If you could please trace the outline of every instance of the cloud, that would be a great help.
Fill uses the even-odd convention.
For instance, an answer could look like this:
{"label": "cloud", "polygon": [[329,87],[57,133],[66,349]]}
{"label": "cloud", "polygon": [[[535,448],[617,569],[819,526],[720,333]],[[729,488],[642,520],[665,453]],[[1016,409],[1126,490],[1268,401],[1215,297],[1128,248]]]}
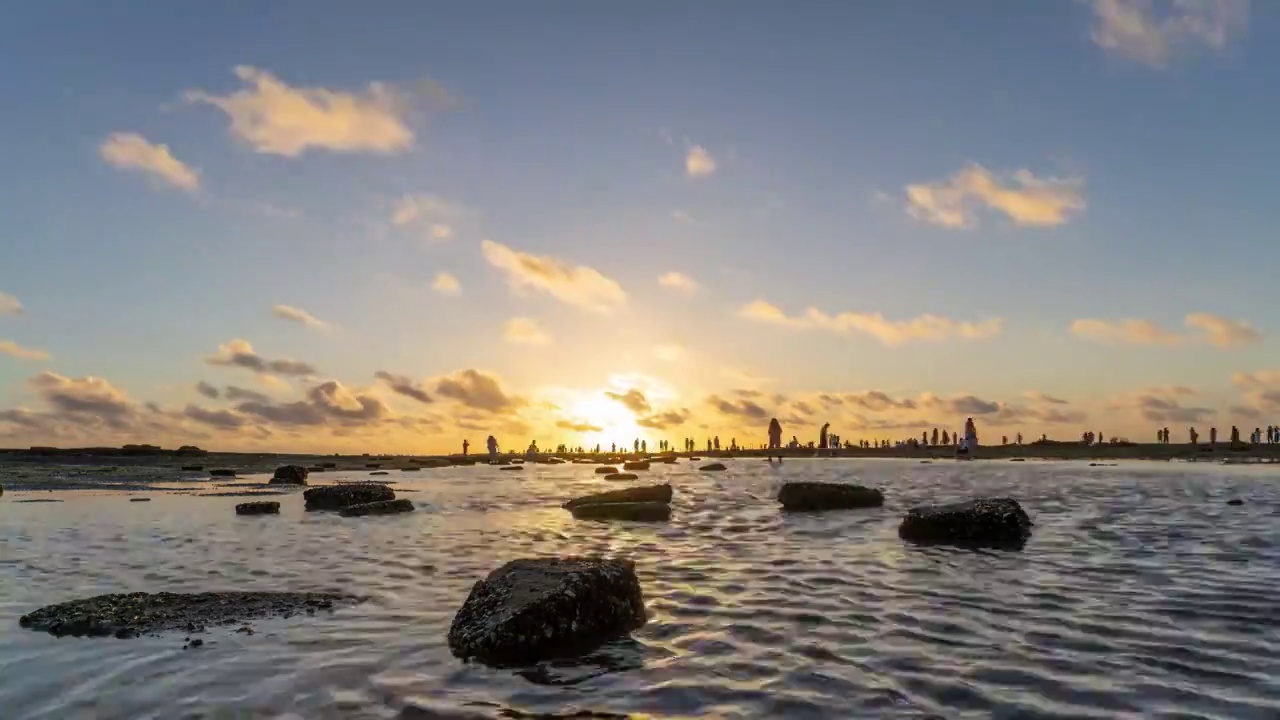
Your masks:
{"label": "cloud", "polygon": [[1280,410],[1280,369],[1270,369],[1251,372],[1238,372],[1232,375],[1231,381],[1245,397],[1250,407],[1256,410],[1264,410],[1270,414]]}
{"label": "cloud", "polygon": [[193,405],[187,405],[183,412],[184,416],[200,423],[223,429],[233,429],[242,427],[249,423],[246,418],[228,410],[212,410]]}
{"label": "cloud", "polygon": [[747,319],[805,329],[819,329],[842,333],[854,331],[869,335],[890,346],[900,345],[912,341],[937,341],[949,338],[983,339],[999,335],[1003,328],[1003,319],[992,318],[978,322],[959,321],[928,314],[901,321],[888,320],[880,313],[843,312],[836,315],[829,315],[813,307],[808,308],[803,315],[792,317],[779,308],[763,300],[757,300],[741,307],[738,314]]}
{"label": "cloud", "polygon": [[226,386],[224,393],[226,399],[233,402],[248,402],[267,403],[271,402],[271,398],[266,394],[252,390],[234,386]]}
{"label": "cloud", "polygon": [[50,354],[42,350],[25,347],[13,341],[0,339],[0,354],[7,355],[22,360],[46,360],[50,359]]}
{"label": "cloud", "polygon": [[637,415],[641,415],[649,413],[652,408],[644,393],[637,389],[632,388],[623,393],[608,391],[604,392],[606,396],[620,403]]}
{"label": "cloud", "polygon": [[581,423],[565,420],[559,420],[554,424],[559,428],[581,433],[598,432],[602,432],[603,428],[599,426],[586,423]]}
{"label": "cloud", "polygon": [[481,244],[484,257],[493,266],[504,272],[511,287],[517,292],[528,290],[544,292],[565,303],[597,313],[608,314],[626,304],[627,296],[618,282],[587,266],[574,266],[555,258],[524,253],[485,239]]}
{"label": "cloud", "polygon": [[250,415],[262,421],[288,426],[322,426],[326,425],[349,426],[373,425],[389,418],[390,412],[383,402],[374,396],[350,391],[337,381],[329,380],[314,386],[307,391],[304,400],[285,403],[278,403],[263,399],[247,400],[238,404],[235,409],[243,414]]}
{"label": "cloud", "polygon": [[1216,414],[1215,410],[1207,407],[1183,406],[1178,398],[1197,394],[1193,389],[1177,386],[1171,387],[1155,387],[1113,399],[1108,405],[1108,409],[1134,412],[1147,422],[1160,423],[1194,423],[1211,421]]}
{"label": "cloud", "polygon": [[188,192],[199,191],[200,181],[198,172],[172,155],[168,145],[150,143],[139,134],[118,132],[111,135],[99,146],[99,153],[103,160],[116,168],[146,173],[153,178]]}
{"label": "cloud", "polygon": [[691,295],[699,291],[701,287],[694,279],[683,273],[672,271],[661,276],[658,280],[659,285],[679,291],[687,295]]}
{"label": "cloud", "polygon": [[20,314],[23,310],[22,304],[12,295],[0,291],[0,315]]}
{"label": "cloud", "polygon": [[1028,391],[1023,393],[1024,397],[1033,402],[1039,403],[1065,405],[1068,401],[1037,391]]}
{"label": "cloud", "polygon": [[510,320],[506,323],[504,333],[506,340],[511,343],[529,345],[547,345],[552,343],[552,337],[544,331],[536,319],[524,317],[517,317]]}
{"label": "cloud", "polygon": [[257,373],[273,373],[292,376],[306,376],[316,374],[316,369],[308,363],[288,359],[268,360],[256,354],[249,342],[241,339],[236,339],[219,346],[218,354],[205,359],[205,363],[216,366],[233,366],[245,368]]}
{"label": "cloud", "polygon": [[196,384],[195,388],[198,393],[210,399],[219,399],[220,395],[220,392],[218,388],[204,381],[200,381]]}
{"label": "cloud", "polygon": [[311,327],[322,328],[328,324],[303,309],[281,304],[273,306],[273,314],[279,318]]}
{"label": "cloud", "polygon": [[1079,337],[1101,342],[1146,345],[1172,345],[1200,342],[1224,349],[1236,348],[1255,343],[1261,340],[1261,334],[1246,321],[1238,321],[1207,313],[1192,313],[1185,317],[1184,324],[1189,330],[1185,333],[1179,333],[1165,329],[1153,321],[1138,319],[1105,320],[1101,319],[1078,319],[1071,324],[1071,331]]}
{"label": "cloud", "polygon": [[221,110],[231,119],[231,134],[250,145],[256,152],[295,157],[310,149],[322,149],[337,152],[363,152],[390,154],[408,150],[415,137],[405,120],[408,109],[406,98],[394,87],[381,83],[370,83],[364,92],[354,93],[321,88],[291,87],[268,72],[247,66],[236,66],[233,73],[249,87],[224,96],[213,95],[202,91],[190,91],[185,96],[188,101],[211,105]]}
{"label": "cloud", "polygon": [[308,391],[307,396],[308,400],[330,416],[345,420],[367,421],[380,419],[389,415],[389,410],[381,400],[373,396],[350,392],[339,382],[331,380],[315,386]]}
{"label": "cloud", "polygon": [[476,369],[465,369],[439,379],[436,384],[436,393],[452,399],[468,407],[494,414],[509,413],[526,404],[524,400],[508,395],[503,389],[497,377]]}
{"label": "cloud", "polygon": [[680,360],[686,353],[685,347],[675,344],[665,344],[654,347],[654,353],[657,358],[666,362],[674,362]]}
{"label": "cloud", "polygon": [[930,183],[906,185],[907,212],[912,216],[923,221],[950,228],[968,228],[978,224],[977,210],[982,207],[1003,214],[1018,226],[1045,227],[1061,225],[1067,222],[1070,215],[1084,209],[1086,205],[1083,193],[1084,181],[1078,178],[1037,177],[1026,169],[998,175],[977,164],[970,164],[948,178]]}
{"label": "cloud", "polygon": [[424,404],[430,404],[434,402],[426,390],[422,386],[406,376],[397,375],[384,371],[375,372],[375,377],[385,382],[393,392],[415,400]]}
{"label": "cloud", "polygon": [[770,413],[753,401],[748,399],[735,400],[728,400],[716,395],[709,395],[705,402],[720,413],[726,415],[758,420],[769,417]]}
{"label": "cloud", "polygon": [[447,272],[441,271],[436,274],[433,280],[432,289],[441,294],[446,295],[456,295],[460,294],[462,290],[462,286],[455,276]]}
{"label": "cloud", "polygon": [[1151,0],[1092,0],[1094,23],[1092,38],[1096,44],[1111,52],[1155,68],[1166,67],[1174,53],[1185,48],[1203,47],[1217,51],[1226,47],[1233,37],[1241,34],[1247,29],[1249,17],[1249,0],[1175,0],[1158,4],[1165,12],[1157,13],[1157,4]]}
{"label": "cloud", "polygon": [[136,407],[126,394],[113,386],[104,379],[92,377],[74,379],[46,371],[30,379],[29,383],[41,396],[45,402],[59,412],[82,419],[93,418],[113,427],[120,428],[126,426],[136,413]]}
{"label": "cloud", "polygon": [[682,425],[690,419],[691,413],[687,408],[656,413],[636,420],[637,426],[659,430],[664,430]]}
{"label": "cloud", "polygon": [[1002,406],[997,402],[985,400],[972,395],[960,395],[947,398],[940,397],[926,392],[916,402],[919,407],[928,410],[933,410],[956,416],[972,416],[991,415],[1000,412]]}
{"label": "cloud", "polygon": [[392,214],[391,221],[394,226],[404,229],[412,229],[433,240],[443,240],[451,238],[454,234],[452,219],[457,216],[459,210],[450,203],[434,195],[407,195],[396,201]]}
{"label": "cloud", "polygon": [[695,178],[708,176],[714,173],[718,167],[715,160],[705,148],[699,145],[690,147],[685,160],[686,172],[689,177]]}

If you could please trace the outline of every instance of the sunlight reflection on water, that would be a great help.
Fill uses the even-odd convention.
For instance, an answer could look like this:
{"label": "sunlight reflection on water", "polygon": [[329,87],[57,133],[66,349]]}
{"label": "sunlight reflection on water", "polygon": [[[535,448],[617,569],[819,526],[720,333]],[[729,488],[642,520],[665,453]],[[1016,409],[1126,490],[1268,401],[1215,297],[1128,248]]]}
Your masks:
{"label": "sunlight reflection on water", "polygon": [[[780,468],[744,458],[721,474],[700,474],[688,465],[655,465],[642,481],[669,480],[676,486],[673,521],[655,525],[578,522],[557,507],[562,500],[607,486],[586,466],[532,466],[513,474],[482,467],[429,470],[393,478],[419,508],[413,515],[355,519],[303,512],[300,496],[283,496],[280,517],[237,518],[234,497],[209,498],[148,492],[151,503],[129,503],[127,494],[54,492],[61,504],[17,504],[23,493],[8,493],[0,503],[0,702],[4,718],[161,718],[218,716],[336,718],[496,717],[504,707],[531,712],[596,711],[670,717],[1129,717],[1175,713],[1224,718],[1280,718],[1280,492],[1266,469],[1141,463],[1094,469],[1078,463],[935,463],[881,461],[790,461]],[[455,661],[444,643],[449,622],[476,579],[515,556],[593,553],[629,555],[637,561],[651,620],[642,630],[579,661],[499,672]],[[349,590],[370,595],[366,604],[308,618],[259,622],[254,636],[214,628],[199,651],[183,651],[182,637],[94,640],[60,639],[19,629],[18,616],[46,604],[110,591]],[[897,539],[896,525],[907,506],[978,495],[1017,496],[1036,522],[1034,537],[1021,553],[911,547]],[[886,489],[886,508],[815,515],[780,514],[772,497],[783,479],[856,480]],[[330,473],[317,482],[366,475]]]}

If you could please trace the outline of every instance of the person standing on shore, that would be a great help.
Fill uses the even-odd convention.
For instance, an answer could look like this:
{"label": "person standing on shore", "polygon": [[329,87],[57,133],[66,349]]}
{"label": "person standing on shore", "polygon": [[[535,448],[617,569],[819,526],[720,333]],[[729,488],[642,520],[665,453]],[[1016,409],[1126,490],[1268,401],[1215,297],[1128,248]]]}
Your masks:
{"label": "person standing on shore", "polygon": [[975,424],[972,417],[966,419],[964,434],[964,446],[970,454],[975,453],[978,447],[978,438]]}
{"label": "person standing on shore", "polygon": [[496,439],[492,434],[487,439],[486,444],[490,462],[493,462],[497,460],[498,450],[498,443]]}
{"label": "person standing on shore", "polygon": [[469,448],[469,440],[464,439],[462,449],[462,454],[464,457],[468,456]]}
{"label": "person standing on shore", "polygon": [[777,418],[771,418],[768,428],[768,449],[780,449],[782,442],[782,428]]}

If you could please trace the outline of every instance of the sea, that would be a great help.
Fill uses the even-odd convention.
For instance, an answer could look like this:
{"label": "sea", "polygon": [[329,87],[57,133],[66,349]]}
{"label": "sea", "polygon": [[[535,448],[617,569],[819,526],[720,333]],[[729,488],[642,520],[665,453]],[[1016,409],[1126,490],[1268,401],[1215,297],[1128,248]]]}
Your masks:
{"label": "sea", "polygon": [[[725,460],[727,472],[699,472],[698,463],[656,464],[630,484],[602,480],[591,465],[529,465],[517,473],[481,466],[426,469],[370,479],[367,469],[312,475],[312,484],[383,478],[417,506],[413,514],[358,518],[306,512],[297,492],[282,496],[279,516],[239,517],[232,508],[246,498],[209,496],[224,479],[173,478],[152,468],[135,483],[94,484],[80,467],[25,468],[16,491],[0,467],[0,715],[5,720],[232,718],[362,719],[597,718],[1193,718],[1280,719],[1280,476],[1274,468],[1137,461],[1096,468],[1082,462],[814,459],[771,464],[755,459]],[[649,612],[645,627],[584,657],[497,670],[453,658],[445,641],[450,622],[476,581],[511,559],[571,555],[619,556],[635,560]],[[20,616],[48,604],[112,592],[341,591],[368,597],[360,604],[310,616],[255,621],[253,635],[210,627],[200,648],[188,648],[182,633],[132,639],[55,637],[19,627]],[[911,506],[985,496],[1016,497],[1036,523],[1029,543],[1021,551],[912,546],[896,536],[900,519]],[[577,522],[559,504],[573,497],[619,486],[665,482],[675,487],[672,519],[667,523]],[[781,513],[774,497],[784,481],[850,482],[884,489],[885,507],[814,514]]]}

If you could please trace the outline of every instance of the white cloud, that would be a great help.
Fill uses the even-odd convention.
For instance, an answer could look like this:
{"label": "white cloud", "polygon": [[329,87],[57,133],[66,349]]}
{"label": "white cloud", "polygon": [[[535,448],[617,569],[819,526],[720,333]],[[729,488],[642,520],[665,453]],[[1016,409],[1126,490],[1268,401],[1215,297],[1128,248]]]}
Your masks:
{"label": "white cloud", "polygon": [[1018,170],[1010,174],[998,175],[977,164],[971,164],[947,178],[929,183],[913,184],[906,187],[907,210],[910,215],[926,222],[952,228],[974,227],[978,222],[977,210],[981,207],[1003,214],[1019,226],[1046,227],[1064,224],[1072,214],[1084,209],[1086,205],[1083,193],[1084,181],[1078,178],[1037,177],[1028,170]]}
{"label": "white cloud", "polygon": [[23,307],[16,297],[0,291],[0,315],[19,314],[23,311]]}
{"label": "white cloud", "polygon": [[383,83],[372,83],[361,93],[338,91],[317,87],[291,87],[266,71],[239,65],[233,72],[250,87],[221,97],[197,90],[186,93],[188,101],[212,105],[227,114],[231,121],[231,133],[259,152],[294,157],[310,149],[322,149],[338,152],[367,152],[387,154],[404,151],[412,145],[415,135],[406,123],[407,101],[399,91]]}
{"label": "white cloud", "polygon": [[1258,342],[1261,338],[1260,333],[1247,322],[1234,320],[1208,313],[1191,313],[1184,318],[1184,325],[1189,329],[1185,334],[1165,329],[1153,321],[1141,319],[1078,319],[1071,324],[1071,332],[1080,337],[1101,342],[1143,345],[1175,345],[1200,342],[1224,349],[1240,347]]}
{"label": "white cloud", "polygon": [[459,214],[459,209],[441,198],[430,195],[408,195],[397,200],[393,209],[391,221],[394,226],[402,229],[418,231],[433,239],[440,240],[451,238],[454,234],[452,219]]}
{"label": "white cloud", "polygon": [[167,145],[150,143],[139,134],[119,132],[111,135],[100,145],[99,152],[104,161],[117,168],[142,172],[173,186],[189,192],[198,191],[200,184],[199,174],[193,168],[174,157]]}
{"label": "white cloud", "polygon": [[1174,53],[1182,49],[1200,46],[1214,50],[1223,50],[1232,39],[1247,29],[1249,18],[1249,0],[1091,0],[1095,19],[1092,38],[1097,45],[1120,55],[1156,68],[1165,67]]}
{"label": "white cloud", "polygon": [[303,309],[281,304],[273,306],[273,314],[279,318],[304,325],[318,328],[327,327],[326,323]]}
{"label": "white cloud", "polygon": [[689,276],[683,273],[673,271],[665,274],[658,278],[658,282],[661,286],[677,290],[688,295],[692,295],[701,289],[701,285]]}
{"label": "white cloud", "polygon": [[460,294],[462,290],[462,286],[455,276],[447,272],[441,271],[436,274],[433,280],[432,289],[441,294],[446,295],[456,295]]}
{"label": "white cloud", "polygon": [[535,345],[549,345],[552,341],[551,336],[544,330],[536,319],[524,317],[518,317],[507,321],[505,328],[505,337],[508,341],[516,344]]}
{"label": "white cloud", "polygon": [[789,316],[781,309],[763,300],[757,300],[740,308],[739,315],[751,320],[805,329],[818,329],[843,333],[854,331],[872,336],[886,345],[894,346],[913,341],[936,341],[954,337],[970,339],[982,339],[999,335],[1003,328],[1003,319],[991,318],[978,322],[958,321],[943,317],[927,314],[900,321],[889,320],[879,313],[841,312],[834,316],[810,306],[803,315]]}
{"label": "white cloud", "polygon": [[15,358],[23,360],[46,360],[51,357],[47,352],[32,348],[28,348],[8,340],[0,340],[0,354],[8,355]]}
{"label": "white cloud", "polygon": [[717,168],[717,162],[705,148],[699,145],[694,145],[687,153],[685,162],[687,175],[694,178],[708,176],[714,173]]}
{"label": "white cloud", "polygon": [[608,314],[626,305],[627,296],[617,281],[588,266],[575,266],[556,258],[520,252],[490,240],[483,240],[482,251],[488,263],[504,272],[511,287],[518,292],[528,290],[544,292],[567,304],[597,313]]}

